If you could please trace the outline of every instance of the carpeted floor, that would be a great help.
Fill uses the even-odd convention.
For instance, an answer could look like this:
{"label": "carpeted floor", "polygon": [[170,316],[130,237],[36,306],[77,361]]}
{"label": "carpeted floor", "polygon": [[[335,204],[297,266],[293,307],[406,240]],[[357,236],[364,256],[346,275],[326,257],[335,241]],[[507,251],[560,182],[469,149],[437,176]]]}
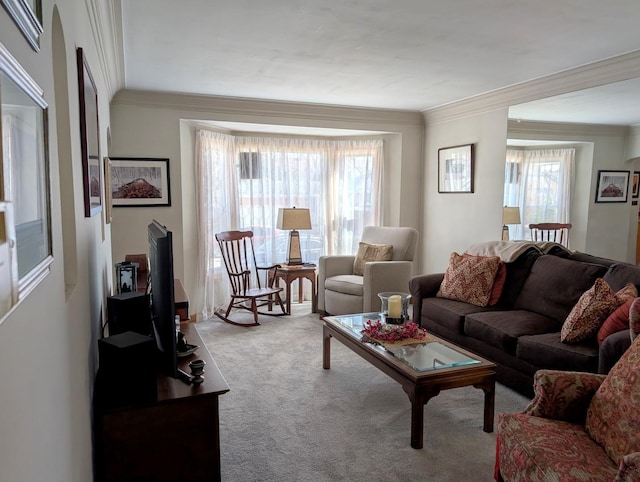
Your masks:
{"label": "carpeted floor", "polygon": [[[470,387],[445,391],[425,405],[424,449],[417,450],[410,448],[410,403],[400,385],[338,342],[332,339],[331,370],[322,369],[322,322],[316,314],[310,314],[310,303],[294,304],[290,317],[260,317],[261,326],[246,328],[226,324],[216,318],[195,325],[232,390],[220,398],[220,424],[222,479],[228,482],[263,481],[295,482],[350,481],[492,481],[496,434],[482,432],[484,392]],[[496,413],[520,411],[528,403],[528,399],[499,384],[496,390]],[[249,313],[235,314],[235,319],[247,318]]]}

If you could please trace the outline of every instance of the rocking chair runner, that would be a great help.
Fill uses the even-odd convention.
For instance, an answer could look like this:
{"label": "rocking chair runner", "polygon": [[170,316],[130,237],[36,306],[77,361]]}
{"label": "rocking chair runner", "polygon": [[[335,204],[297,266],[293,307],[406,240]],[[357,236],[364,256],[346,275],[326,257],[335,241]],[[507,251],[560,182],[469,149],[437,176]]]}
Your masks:
{"label": "rocking chair runner", "polygon": [[[277,265],[266,267],[257,267],[253,246],[253,231],[228,231],[215,234],[215,238],[218,242],[231,285],[231,300],[224,315],[216,310],[216,315],[225,322],[241,326],[258,326],[258,314],[280,316],[287,314],[279,294],[284,289],[277,287],[273,287]],[[233,307],[249,310],[253,312],[254,323],[239,323],[228,318]],[[259,307],[268,305],[270,311],[274,302],[280,306],[282,313],[266,313],[258,311]],[[262,280],[260,274],[263,273]]]}

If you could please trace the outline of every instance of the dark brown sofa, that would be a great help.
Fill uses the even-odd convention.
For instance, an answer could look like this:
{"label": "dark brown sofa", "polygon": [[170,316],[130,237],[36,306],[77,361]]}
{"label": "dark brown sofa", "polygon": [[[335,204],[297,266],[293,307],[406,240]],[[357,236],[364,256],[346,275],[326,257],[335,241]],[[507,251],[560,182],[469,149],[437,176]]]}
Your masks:
{"label": "dark brown sofa", "polygon": [[496,363],[498,381],[528,396],[532,396],[533,376],[539,368],[590,372],[607,371],[628,345],[621,335],[615,335],[621,340],[606,353],[607,360],[601,363],[600,351],[610,345],[604,343],[600,348],[595,338],[578,343],[570,344],[560,342],[560,332],[564,321],[582,294],[594,285],[596,278],[603,278],[615,292],[631,281],[640,289],[640,267],[582,253],[570,253],[564,250],[543,254],[531,248],[506,265],[507,273],[505,285],[499,301],[495,306],[481,307],[454,300],[436,297],[444,273],[414,276],[409,283],[413,304],[413,320],[432,333],[468,349]]}

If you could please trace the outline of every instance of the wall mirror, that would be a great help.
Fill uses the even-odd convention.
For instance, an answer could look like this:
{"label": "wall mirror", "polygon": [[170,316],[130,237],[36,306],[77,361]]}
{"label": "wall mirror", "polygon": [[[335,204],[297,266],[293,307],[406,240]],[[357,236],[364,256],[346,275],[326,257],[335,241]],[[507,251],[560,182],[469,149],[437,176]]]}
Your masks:
{"label": "wall mirror", "polygon": [[[626,249],[632,249],[635,242],[634,228],[630,226],[627,236],[626,218],[630,212],[622,202],[616,211],[612,205],[605,208],[595,204],[598,169],[637,170],[635,163],[640,145],[633,146],[634,133],[640,124],[640,78],[631,78],[511,106],[509,110],[507,161],[505,172],[505,202],[510,191],[517,182],[523,185],[524,168],[514,169],[509,157],[509,149],[516,149],[529,158],[536,156],[546,161],[538,164],[538,170],[546,175],[545,180],[544,202],[538,203],[545,212],[553,214],[558,205],[547,201],[552,188],[559,188],[569,178],[570,188],[564,198],[569,207],[565,219],[559,216],[553,222],[568,222],[572,224],[570,248],[582,251],[595,251],[604,256],[620,259],[631,258]],[[552,172],[542,172],[561,164],[567,150],[573,150],[574,156],[570,177],[559,175],[555,184],[551,185],[548,180]],[[511,228],[518,239],[529,239],[526,223],[543,222],[523,215],[522,226]],[[617,233],[618,241],[612,242],[611,233]],[[514,199],[513,204],[523,208],[523,200],[518,204]],[[545,158],[540,152],[548,153]],[[527,202],[532,197],[527,194]],[[621,230],[621,220],[625,227]]]}
{"label": "wall mirror", "polygon": [[47,274],[52,260],[49,171],[47,136],[47,105],[43,96],[43,92],[6,49],[0,43],[0,113],[2,137],[0,199],[9,205],[11,221],[5,215],[5,237],[12,254],[12,263],[15,267],[15,273],[2,272],[3,283],[8,277],[12,278],[14,303],[24,298]]}

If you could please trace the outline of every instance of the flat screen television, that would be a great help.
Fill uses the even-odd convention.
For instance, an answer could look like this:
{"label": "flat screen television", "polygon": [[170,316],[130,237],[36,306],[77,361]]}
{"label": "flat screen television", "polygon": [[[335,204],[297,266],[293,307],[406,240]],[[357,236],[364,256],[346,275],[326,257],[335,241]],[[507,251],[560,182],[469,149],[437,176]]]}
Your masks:
{"label": "flat screen television", "polygon": [[158,358],[160,372],[175,378],[179,378],[181,374],[178,368],[177,360],[174,289],[173,251],[172,246],[172,232],[155,219],[148,226],[148,243],[149,253],[151,314],[153,331],[159,354]]}

